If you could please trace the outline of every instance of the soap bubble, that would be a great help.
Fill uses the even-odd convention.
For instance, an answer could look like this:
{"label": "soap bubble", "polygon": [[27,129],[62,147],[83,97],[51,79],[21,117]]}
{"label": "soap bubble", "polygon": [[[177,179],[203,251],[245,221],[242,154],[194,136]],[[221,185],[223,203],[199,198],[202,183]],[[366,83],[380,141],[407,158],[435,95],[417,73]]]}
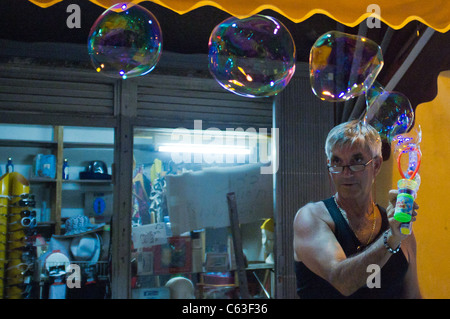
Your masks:
{"label": "soap bubble", "polygon": [[88,40],[88,51],[93,65],[97,72],[111,77],[124,79],[144,75],[152,71],[159,60],[162,49],[162,32],[159,23],[155,17],[151,12],[139,5],[130,5],[119,3],[109,8],[100,16],[97,19],[91,28]]}
{"label": "soap bubble", "polygon": [[374,127],[379,133],[381,138],[390,144],[394,137],[399,134],[406,133],[411,127],[414,121],[414,111],[408,98],[400,92],[393,92],[387,91],[378,83],[376,83],[366,91],[366,102],[367,108],[364,117],[364,121]]}
{"label": "soap bubble", "polygon": [[276,95],[286,87],[295,72],[296,49],[291,34],[282,23],[272,17],[260,15],[255,15],[248,18],[240,19],[232,17],[225,20],[214,28],[209,39],[209,70],[217,82],[225,89],[238,95],[249,97],[266,97]]}
{"label": "soap bubble", "polygon": [[373,41],[364,37],[344,33],[337,31],[331,31],[319,37],[314,44],[310,52],[310,60],[309,62],[311,86],[314,94],[323,100],[334,102],[348,100],[364,93],[367,87],[370,87],[381,70],[384,63],[381,48]]}
{"label": "soap bubble", "polygon": [[418,147],[421,142],[422,138],[422,133],[420,125],[419,124],[418,128],[412,129],[408,132],[402,133],[395,136],[392,140],[392,144],[394,148],[394,152],[397,153],[404,153],[409,152],[413,150]]}

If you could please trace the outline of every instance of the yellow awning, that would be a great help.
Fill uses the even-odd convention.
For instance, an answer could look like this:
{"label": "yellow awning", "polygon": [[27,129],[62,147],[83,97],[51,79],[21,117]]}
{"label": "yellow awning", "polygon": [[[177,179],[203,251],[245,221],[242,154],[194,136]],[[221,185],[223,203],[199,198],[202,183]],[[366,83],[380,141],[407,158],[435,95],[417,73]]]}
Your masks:
{"label": "yellow awning", "polygon": [[[399,29],[415,19],[439,32],[447,32],[450,28],[450,0],[434,0],[430,1],[422,0],[348,0],[255,0],[248,1],[236,0],[154,0],[153,2],[180,14],[186,13],[202,6],[213,6],[237,17],[244,17],[252,15],[266,9],[276,11],[296,23],[304,21],[314,14],[324,14],[345,25],[351,27],[357,26],[374,12],[379,14],[378,18],[394,29]],[[65,0],[28,0],[33,3],[44,8],[51,6]],[[102,7],[107,8],[121,1],[117,0],[89,0],[93,3]],[[377,4],[379,12],[372,11],[367,7],[372,4]],[[136,4],[150,0],[133,0],[128,1]]]}

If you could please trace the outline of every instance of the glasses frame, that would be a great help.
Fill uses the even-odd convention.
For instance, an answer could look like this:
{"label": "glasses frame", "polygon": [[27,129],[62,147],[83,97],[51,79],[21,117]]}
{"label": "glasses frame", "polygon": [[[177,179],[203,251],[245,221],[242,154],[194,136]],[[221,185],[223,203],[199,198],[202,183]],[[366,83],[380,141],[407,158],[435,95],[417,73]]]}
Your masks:
{"label": "glasses frame", "polygon": [[13,216],[20,215],[21,218],[28,217],[36,217],[36,211],[34,210],[28,210],[26,209],[16,213],[11,213],[7,215],[9,216]]}
{"label": "glasses frame", "polygon": [[[365,170],[366,166],[370,164],[375,158],[373,158],[364,164],[355,164],[339,166],[333,166],[327,165],[328,171],[333,174],[338,174],[343,173],[345,168],[347,167],[351,172],[360,172]],[[360,170],[355,170],[351,168],[355,166],[360,166],[364,167]],[[330,169],[335,169],[337,168],[341,168],[341,171],[333,171]]]}

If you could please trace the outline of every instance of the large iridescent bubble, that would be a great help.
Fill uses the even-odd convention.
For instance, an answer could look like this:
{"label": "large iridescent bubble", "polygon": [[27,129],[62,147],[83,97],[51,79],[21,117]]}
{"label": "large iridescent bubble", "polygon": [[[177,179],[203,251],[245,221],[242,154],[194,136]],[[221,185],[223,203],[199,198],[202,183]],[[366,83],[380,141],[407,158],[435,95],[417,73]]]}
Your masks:
{"label": "large iridescent bubble", "polygon": [[248,18],[240,19],[233,17],[227,19],[215,27],[210,36],[209,43],[209,70],[217,82],[225,89],[238,95],[249,97],[266,97],[276,95],[286,87],[295,72],[295,65],[296,51],[294,42],[290,33],[284,25],[275,18],[261,15],[255,15]]}
{"label": "large iridescent bubble", "polygon": [[310,73],[310,79],[313,92],[321,99],[334,102],[348,100],[364,93],[367,87],[370,87],[384,64],[381,49],[375,42],[367,38],[355,35],[348,34],[337,31],[330,31],[319,37],[314,44],[310,52],[310,59],[309,63]]}
{"label": "large iridescent bubble", "polygon": [[162,49],[162,32],[159,23],[153,14],[142,6],[130,4],[119,3],[106,10],[95,22],[91,28],[88,40],[88,51],[94,68],[100,73],[110,77],[126,79],[127,78],[145,75],[153,70],[159,60]]}
{"label": "large iridescent bubble", "polygon": [[403,94],[399,92],[394,92],[386,91],[379,83],[375,82],[366,92],[366,103],[367,107],[364,117],[364,121],[374,127],[379,133],[381,138],[390,144],[396,135],[407,132],[411,128],[414,121],[414,111],[408,98]]}

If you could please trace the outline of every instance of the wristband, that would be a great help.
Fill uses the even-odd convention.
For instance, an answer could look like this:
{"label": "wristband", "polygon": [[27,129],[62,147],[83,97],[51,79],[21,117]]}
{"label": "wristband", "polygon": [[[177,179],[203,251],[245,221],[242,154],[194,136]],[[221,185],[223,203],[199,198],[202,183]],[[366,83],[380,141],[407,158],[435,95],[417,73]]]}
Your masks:
{"label": "wristband", "polygon": [[401,246],[401,242],[395,250],[390,247],[387,241],[388,240],[388,236],[389,230],[387,230],[384,234],[383,238],[384,240],[384,245],[387,250],[392,254],[395,254],[400,251]]}

